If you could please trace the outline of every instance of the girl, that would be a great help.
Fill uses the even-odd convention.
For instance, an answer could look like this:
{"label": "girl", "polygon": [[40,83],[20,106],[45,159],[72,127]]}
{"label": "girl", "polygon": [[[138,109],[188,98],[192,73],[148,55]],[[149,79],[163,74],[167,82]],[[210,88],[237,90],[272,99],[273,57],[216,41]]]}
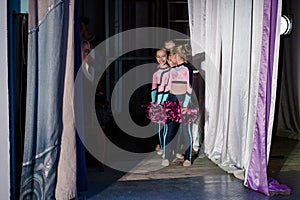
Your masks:
{"label": "girl", "polygon": [[[186,115],[187,111],[187,107],[190,102],[192,91],[192,87],[193,75],[191,70],[187,63],[187,55],[189,52],[185,45],[181,45],[174,48],[174,51],[177,63],[177,66],[170,70],[170,75],[166,91],[170,91],[167,98],[166,107],[167,115],[171,121],[167,123],[167,131],[165,145],[165,156],[162,162],[162,166],[168,166],[171,158],[171,150],[170,143],[175,136],[177,132],[180,128],[184,138],[184,142],[186,150],[184,155],[184,159],[183,166],[191,166],[191,148],[192,138],[190,128],[188,123],[182,123],[182,119],[189,117]],[[181,127],[179,126],[181,122]]]}
{"label": "girl", "polygon": [[154,122],[158,124],[158,130],[159,144],[157,144],[156,148],[157,154],[162,155],[164,146],[163,143],[163,139],[166,134],[165,118],[163,106],[160,105],[166,100],[167,94],[166,87],[168,83],[169,77],[170,68],[167,63],[167,51],[164,49],[158,49],[156,52],[156,59],[159,65],[157,68],[157,70],[153,75],[152,79],[151,98],[151,103],[148,107],[148,118],[152,120]]}

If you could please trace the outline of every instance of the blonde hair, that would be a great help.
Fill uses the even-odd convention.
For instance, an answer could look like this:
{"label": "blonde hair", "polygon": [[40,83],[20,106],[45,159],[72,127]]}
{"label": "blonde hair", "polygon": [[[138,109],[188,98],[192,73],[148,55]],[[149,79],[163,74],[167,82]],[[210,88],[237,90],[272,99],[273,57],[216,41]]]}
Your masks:
{"label": "blonde hair", "polygon": [[176,44],[175,43],[173,40],[169,40],[164,42],[166,43],[164,44],[166,49],[170,50],[170,49],[174,48]]}
{"label": "blonde hair", "polygon": [[191,55],[192,50],[190,46],[191,45],[185,44],[184,45],[180,45],[175,47],[172,51],[175,51],[173,52],[179,55],[179,56],[185,60],[187,60],[187,56],[190,55]]}

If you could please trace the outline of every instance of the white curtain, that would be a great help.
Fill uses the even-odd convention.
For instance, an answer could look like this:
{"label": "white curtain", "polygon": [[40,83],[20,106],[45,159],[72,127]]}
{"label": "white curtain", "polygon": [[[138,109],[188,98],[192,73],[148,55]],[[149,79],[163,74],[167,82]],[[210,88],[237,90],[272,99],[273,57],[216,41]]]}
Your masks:
{"label": "white curtain", "polygon": [[[265,8],[264,1],[258,0],[247,1],[241,0],[189,0],[189,12],[191,43],[193,51],[193,55],[203,52],[205,53],[205,62],[203,62],[201,67],[205,72],[206,94],[205,98],[207,114],[206,115],[204,145],[206,155],[223,169],[230,173],[234,174],[241,179],[245,178],[245,186],[247,182],[247,172],[253,152],[253,145],[257,127],[257,108],[259,89],[262,62],[261,58],[266,49],[262,49],[263,32]],[[267,125],[266,136],[267,145],[266,150],[268,158],[269,152],[272,126],[275,102],[276,86],[276,81],[273,81],[270,112],[269,125]],[[277,67],[274,67],[273,74],[272,78],[276,80],[277,74]],[[278,52],[278,36],[275,45],[275,52]],[[277,65],[276,58],[273,65]]]}
{"label": "white curtain", "polygon": [[[261,26],[262,11],[251,12],[252,2],[238,1],[205,1],[190,0],[190,13],[194,13],[191,22],[191,37],[193,54],[200,53],[196,51],[204,51],[206,55],[206,59],[202,67],[206,73],[205,79],[206,83],[206,102],[207,116],[205,126],[205,152],[209,158],[224,166],[235,166],[241,168],[247,165],[247,160],[249,160],[249,146],[252,142],[252,137],[248,135],[253,133],[255,118],[255,112],[257,97],[260,56],[261,36],[261,28],[255,28],[255,24]],[[258,8],[262,9],[262,5],[257,5]],[[262,4],[261,0],[256,3]]]}

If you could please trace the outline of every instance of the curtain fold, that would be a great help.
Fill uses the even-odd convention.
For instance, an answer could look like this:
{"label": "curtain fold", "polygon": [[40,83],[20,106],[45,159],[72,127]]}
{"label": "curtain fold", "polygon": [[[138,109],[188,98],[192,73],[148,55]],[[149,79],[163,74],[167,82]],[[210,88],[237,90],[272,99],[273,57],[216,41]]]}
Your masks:
{"label": "curtain fold", "polygon": [[[60,161],[60,155],[66,149],[61,148],[62,134],[69,132],[72,139],[74,135],[72,124],[72,120],[68,121],[66,117],[67,113],[72,114],[72,107],[65,107],[72,96],[70,89],[70,78],[70,74],[73,66],[69,66],[66,71],[66,55],[70,55],[68,44],[69,22],[71,15],[70,6],[74,3],[67,0],[49,0],[43,1],[33,0],[29,0],[29,25],[28,48],[28,68],[27,75],[28,79],[27,88],[25,137],[21,184],[20,199],[55,199],[55,190],[57,185],[58,175],[58,171],[62,175],[58,165],[63,165]],[[74,197],[74,187],[71,186],[70,196],[63,198]],[[68,173],[70,169],[64,168],[64,173]],[[74,149],[74,144],[69,147]],[[74,169],[74,164],[69,167]],[[70,59],[67,64],[71,64]],[[68,156],[73,157],[76,155],[69,155]]]}
{"label": "curtain fold", "polygon": [[[261,1],[248,2],[240,1],[203,1],[190,0],[189,4],[193,8],[189,8],[190,14],[191,35],[193,51],[194,56],[199,51],[204,51],[206,55],[206,60],[201,67],[205,70],[206,92],[206,107],[207,113],[205,127],[205,152],[211,160],[219,164],[219,166],[230,171],[245,168],[249,159],[255,122],[255,110],[258,86],[258,81],[260,54],[261,38],[261,13],[256,7],[262,7]],[[197,49],[197,46],[202,47]]]}
{"label": "curtain fold", "polygon": [[[194,55],[201,52],[205,52],[205,61],[201,67],[205,70],[206,92],[205,100],[207,113],[205,127],[204,145],[207,156],[227,172],[240,175],[241,170],[245,176],[238,176],[244,180],[244,185],[268,195],[268,185],[266,171],[271,139],[271,132],[274,114],[276,87],[277,69],[277,58],[279,46],[278,41],[278,22],[277,17],[280,13],[277,8],[281,1],[274,1],[272,5],[270,0],[261,1],[257,0],[247,1],[239,0],[213,1],[199,0],[189,0],[189,12],[191,40]],[[257,172],[262,173],[261,180],[253,175]],[[249,179],[253,179],[254,184],[257,180],[259,185],[249,184]],[[257,149],[257,154],[253,153]]]}
{"label": "curtain fold", "polygon": [[57,183],[56,187],[55,194],[56,199],[65,200],[72,199],[76,197],[76,183],[77,179],[76,156],[76,139],[75,124],[74,101],[74,60],[75,54],[74,45],[74,7],[75,5],[74,0],[70,0],[69,13],[68,39],[67,48],[66,60],[65,79],[64,84],[63,105],[62,116],[63,128],[61,142],[61,148],[58,166],[57,175]]}
{"label": "curtain fold", "polygon": [[[294,23],[292,33],[288,38],[282,38],[283,42],[282,41],[284,51],[283,52],[283,58],[282,66],[278,67],[282,67],[282,76],[280,100],[279,106],[278,125],[278,134],[282,134],[289,137],[289,138],[298,139],[300,138],[300,83],[299,79],[300,75],[300,59],[298,54],[299,50],[299,46],[300,40],[298,36],[299,34],[299,25],[296,23]],[[300,16],[299,10],[300,2],[296,0],[291,0],[287,2],[287,7],[284,13],[292,13],[294,19],[298,19]]]}
{"label": "curtain fold", "polygon": [[[273,126],[275,118],[276,117],[275,110],[277,98],[277,82],[279,70],[279,59],[280,39],[281,41],[280,34],[280,30],[282,7],[282,0],[278,0],[276,1],[272,1],[271,17],[271,21],[270,50],[270,57],[269,64],[272,69],[273,70],[270,70],[268,75],[269,85],[268,83],[269,90],[268,94],[269,98],[268,109],[269,109],[268,118],[268,124],[267,135],[268,137],[267,142],[268,140],[267,147],[267,155],[271,154],[270,153],[270,150],[273,130]],[[266,160],[269,161],[269,155]]]}
{"label": "curtain fold", "polygon": [[276,51],[277,55],[279,51],[279,30],[278,26],[280,17],[280,13],[278,9],[279,1],[265,0],[264,3],[263,18],[262,49],[261,54],[260,75],[259,82],[258,99],[256,121],[252,153],[246,177],[245,184],[251,188],[267,195],[269,195],[267,172],[267,167],[271,143],[272,133],[274,114],[276,94],[277,73],[278,69],[273,63],[278,63],[278,57],[274,57]]}

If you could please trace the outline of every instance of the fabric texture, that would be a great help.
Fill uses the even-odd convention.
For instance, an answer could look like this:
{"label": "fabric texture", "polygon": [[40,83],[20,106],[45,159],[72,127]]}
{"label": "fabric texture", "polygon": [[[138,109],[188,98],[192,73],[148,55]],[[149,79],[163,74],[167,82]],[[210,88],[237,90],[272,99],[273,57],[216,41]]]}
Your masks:
{"label": "fabric texture", "polygon": [[[205,71],[205,104],[206,114],[204,144],[205,148],[205,152],[209,158],[221,165],[228,166],[235,166],[239,168],[245,167],[250,156],[250,151],[252,142],[255,123],[256,102],[257,96],[261,41],[261,33],[260,22],[262,14],[255,8],[251,14],[252,2],[230,1],[189,1],[194,6],[189,9],[193,11],[191,33],[193,47],[193,55],[198,54],[197,49],[205,52],[205,60],[202,64],[201,68]],[[256,21],[251,21],[253,17]]]}
{"label": "fabric texture", "polygon": [[28,71],[26,115],[24,150],[21,183],[20,199],[54,199],[57,177],[57,170],[61,148],[61,137],[63,130],[63,119],[62,115],[63,111],[64,91],[67,47],[68,35],[69,11],[70,1],[54,0],[41,1],[33,0],[29,0],[29,31],[28,44],[29,48],[28,57]]}
{"label": "fabric texture", "polygon": [[[268,184],[266,171],[271,141],[271,131],[273,123],[275,100],[277,71],[278,57],[273,55],[278,55],[278,35],[277,30],[279,10],[275,7],[271,7],[271,1],[267,0],[263,1],[256,0],[248,1],[237,0],[225,1],[188,0],[192,50],[192,56],[205,52],[205,60],[201,66],[205,71],[205,104],[206,114],[204,144],[205,152],[211,160],[227,171],[236,171],[245,170],[245,185],[253,189],[268,195]],[[280,7],[281,1],[272,1],[272,5]],[[269,34],[270,25],[272,34]],[[270,4],[268,9],[266,4]]]}
{"label": "fabric texture", "polygon": [[[297,37],[299,33],[299,23],[293,23],[293,27],[292,34],[287,37],[289,38],[282,38],[282,46],[283,54],[282,56],[283,60],[281,64],[280,68],[282,68],[282,78],[280,92],[278,124],[278,133],[281,132],[285,133],[290,139],[292,135],[295,138],[300,138],[300,114],[299,110],[300,100],[300,83],[299,79],[300,75],[300,61],[298,53],[298,45],[300,41],[299,37]],[[293,18],[295,19],[300,17],[300,13],[297,11],[300,5],[299,1],[294,0],[288,2],[286,10],[283,11],[286,13],[293,13]]]}
{"label": "fabric texture", "polygon": [[57,175],[58,176],[55,194],[56,199],[67,200],[71,199],[76,197],[76,175],[77,171],[76,162],[76,154],[73,152],[76,152],[76,138],[74,108],[74,59],[75,55],[74,50],[74,27],[73,23],[74,19],[74,1],[70,1],[69,23],[68,38],[67,55],[65,77],[64,87],[63,102],[63,113],[62,111],[63,119],[62,117],[63,127],[61,143],[61,148],[58,166]]}

